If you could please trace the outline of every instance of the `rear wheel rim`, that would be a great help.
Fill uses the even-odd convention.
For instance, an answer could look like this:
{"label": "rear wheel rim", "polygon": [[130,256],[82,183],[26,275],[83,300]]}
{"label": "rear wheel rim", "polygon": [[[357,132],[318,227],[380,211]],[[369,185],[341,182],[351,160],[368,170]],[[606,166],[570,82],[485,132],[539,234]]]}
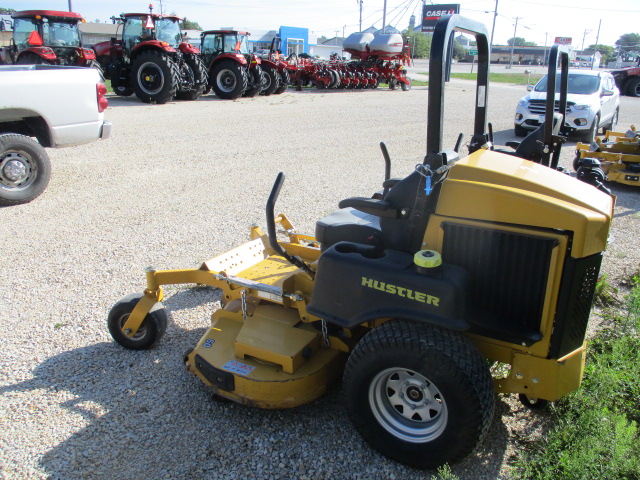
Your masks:
{"label": "rear wheel rim", "polygon": [[219,89],[225,93],[229,93],[233,92],[236,87],[237,83],[236,77],[232,71],[227,69],[223,69],[225,70],[220,71],[216,77],[216,83]]}
{"label": "rear wheel rim", "polygon": [[369,385],[369,401],[373,414],[380,425],[395,437],[411,443],[425,443],[433,441],[440,436],[447,427],[448,419],[448,411],[444,397],[437,387],[425,377],[419,373],[407,368],[389,368],[377,374]]}
{"label": "rear wheel rim", "polygon": [[164,76],[162,71],[159,66],[152,62],[146,62],[140,67],[138,75],[138,82],[141,89],[146,93],[150,95],[155,95],[162,91],[164,84]]}
{"label": "rear wheel rim", "polygon": [[9,151],[0,157],[0,184],[3,188],[15,190],[28,188],[35,180],[37,176],[37,165],[30,156],[23,152],[13,151]]}

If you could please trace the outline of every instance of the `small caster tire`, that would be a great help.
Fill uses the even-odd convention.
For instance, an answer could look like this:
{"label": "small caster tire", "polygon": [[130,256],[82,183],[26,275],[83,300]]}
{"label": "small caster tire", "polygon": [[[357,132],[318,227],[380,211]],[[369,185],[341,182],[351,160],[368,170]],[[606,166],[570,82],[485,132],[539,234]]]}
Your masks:
{"label": "small caster tire", "polygon": [[163,336],[167,328],[168,320],[164,306],[160,303],[156,303],[147,314],[135,335],[131,337],[126,336],[121,329],[128,319],[131,313],[143,295],[138,293],[129,295],[123,298],[115,304],[109,312],[107,321],[110,334],[116,342],[127,349],[136,350],[143,350],[148,349],[155,345]]}

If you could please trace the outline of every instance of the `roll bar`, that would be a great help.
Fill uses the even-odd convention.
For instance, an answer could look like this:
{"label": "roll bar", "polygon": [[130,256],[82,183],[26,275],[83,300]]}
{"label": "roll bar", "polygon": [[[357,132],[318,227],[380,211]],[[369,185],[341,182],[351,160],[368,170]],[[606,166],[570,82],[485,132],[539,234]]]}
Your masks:
{"label": "roll bar", "polygon": [[486,142],[485,132],[487,113],[487,109],[489,62],[489,49],[487,29],[483,24],[459,15],[445,15],[440,18],[435,26],[432,41],[429,68],[428,111],[427,136],[427,157],[431,154],[439,154],[442,150],[443,111],[444,103],[444,86],[446,79],[447,67],[452,51],[451,35],[455,29],[475,36],[478,52],[478,72],[476,86],[476,97],[473,135],[470,145],[470,151],[475,151]]}

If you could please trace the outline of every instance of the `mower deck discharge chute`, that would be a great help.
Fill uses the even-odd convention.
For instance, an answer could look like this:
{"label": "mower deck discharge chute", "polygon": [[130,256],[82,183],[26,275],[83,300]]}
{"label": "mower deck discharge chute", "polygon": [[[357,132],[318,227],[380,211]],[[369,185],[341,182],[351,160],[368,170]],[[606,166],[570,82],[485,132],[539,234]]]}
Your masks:
{"label": "mower deck discharge chute", "polygon": [[[386,172],[383,190],[369,198],[342,199],[340,209],[317,222],[315,236],[298,234],[284,214],[275,215],[275,204],[285,176],[279,174],[266,206],[268,233],[252,226],[250,241],[191,270],[146,271],[148,287],[143,294],[125,297],[109,313],[109,330],[117,342],[130,349],[150,348],[162,337],[168,320],[161,307],[162,285],[196,283],[222,289],[222,308],[213,313],[211,326],[185,360],[186,366],[219,395],[240,403],[265,408],[294,407],[322,396],[333,381],[342,376],[347,410],[355,427],[371,445],[392,459],[424,469],[462,460],[482,440],[492,421],[496,393],[517,393],[529,407],[558,399],[580,386],[584,363],[585,335],[596,283],[615,204],[611,196],[556,169],[562,139],[551,125],[542,125],[531,142],[523,141],[512,154],[493,150],[487,129],[488,42],[485,26],[460,16],[445,16],[436,24],[432,45],[426,160],[404,179],[389,179],[389,156],[383,144]],[[457,150],[442,150],[444,83],[451,36],[455,29],[474,35],[480,52],[473,135],[469,144],[470,155],[460,161]],[[551,52],[550,78],[555,79],[557,60],[561,55],[565,99],[568,56],[555,45]],[[508,374],[492,379],[488,360],[508,365]],[[546,118],[553,119],[554,100],[549,100]],[[287,239],[277,240],[277,229],[283,230]]]}

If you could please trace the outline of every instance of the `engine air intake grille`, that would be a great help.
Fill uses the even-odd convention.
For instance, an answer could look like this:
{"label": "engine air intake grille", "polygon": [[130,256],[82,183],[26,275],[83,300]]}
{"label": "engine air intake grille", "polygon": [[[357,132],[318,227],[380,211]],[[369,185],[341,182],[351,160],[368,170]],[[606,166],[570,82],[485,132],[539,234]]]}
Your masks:
{"label": "engine air intake grille", "polygon": [[475,325],[475,330],[485,335],[514,342],[532,343],[540,339],[540,323],[546,290],[551,254],[557,243],[555,239],[509,232],[501,230],[448,223],[443,223],[444,236],[443,261],[463,267],[470,273],[472,284],[469,301],[474,317],[470,319]]}

